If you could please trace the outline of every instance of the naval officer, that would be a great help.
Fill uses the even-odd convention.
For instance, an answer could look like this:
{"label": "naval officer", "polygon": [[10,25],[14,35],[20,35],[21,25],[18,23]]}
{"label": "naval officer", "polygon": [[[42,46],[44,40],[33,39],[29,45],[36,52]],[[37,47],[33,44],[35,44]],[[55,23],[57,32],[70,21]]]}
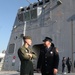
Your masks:
{"label": "naval officer", "polygon": [[21,62],[20,73],[20,75],[33,75],[33,64],[31,60],[34,58],[36,58],[36,56],[34,52],[33,53],[31,49],[29,49],[29,45],[30,47],[32,43],[31,37],[29,36],[25,36],[24,38],[23,36],[24,45],[18,49],[18,55]]}
{"label": "naval officer", "polygon": [[42,74],[43,75],[56,75],[58,71],[59,57],[58,49],[56,48],[52,42],[52,39],[48,37],[44,37],[46,38],[43,40],[44,43],[40,50],[39,58],[38,59],[37,66],[38,72],[40,70]]}

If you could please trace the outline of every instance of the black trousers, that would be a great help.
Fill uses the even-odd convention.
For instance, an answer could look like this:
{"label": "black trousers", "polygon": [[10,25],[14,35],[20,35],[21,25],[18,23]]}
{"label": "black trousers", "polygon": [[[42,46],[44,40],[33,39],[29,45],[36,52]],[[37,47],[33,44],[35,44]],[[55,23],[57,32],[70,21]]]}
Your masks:
{"label": "black trousers", "polygon": [[67,66],[68,72],[69,74],[71,70],[71,66]]}
{"label": "black trousers", "polygon": [[48,73],[42,72],[42,75],[55,75],[52,73]]}
{"label": "black trousers", "polygon": [[[21,68],[20,75],[34,75],[33,72],[34,74],[33,63],[29,62],[28,61],[28,65],[27,63],[22,69]],[[23,68],[24,68],[24,69],[23,70]]]}
{"label": "black trousers", "polygon": [[65,66],[62,66],[62,74],[64,72]]}

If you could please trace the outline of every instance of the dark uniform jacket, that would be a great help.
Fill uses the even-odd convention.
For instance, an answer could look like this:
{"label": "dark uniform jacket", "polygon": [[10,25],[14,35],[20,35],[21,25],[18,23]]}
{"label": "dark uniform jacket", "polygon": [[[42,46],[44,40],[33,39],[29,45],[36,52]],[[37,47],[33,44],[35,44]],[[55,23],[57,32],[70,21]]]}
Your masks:
{"label": "dark uniform jacket", "polygon": [[36,57],[35,53],[30,50],[31,49],[25,48],[23,45],[20,49],[19,47],[18,54],[19,58],[21,62],[20,73],[20,75],[33,75],[33,64],[30,58],[31,57],[26,54],[28,53],[32,53],[32,59],[35,58],[36,58]]}
{"label": "dark uniform jacket", "polygon": [[49,49],[48,49],[44,46],[41,47],[40,54],[38,59],[37,68],[40,69],[41,69],[42,75],[46,75],[46,74],[50,75],[54,75],[53,72],[54,67],[56,69],[58,69],[59,60],[59,56],[58,52],[54,46],[53,43]]}

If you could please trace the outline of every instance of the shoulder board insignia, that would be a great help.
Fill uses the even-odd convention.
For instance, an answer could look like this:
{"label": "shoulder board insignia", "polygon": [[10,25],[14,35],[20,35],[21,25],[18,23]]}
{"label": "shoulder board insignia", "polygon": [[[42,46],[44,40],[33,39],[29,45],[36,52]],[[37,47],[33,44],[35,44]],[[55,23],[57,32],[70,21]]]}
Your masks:
{"label": "shoulder board insignia", "polygon": [[59,48],[56,48],[56,52],[59,52],[58,49]]}

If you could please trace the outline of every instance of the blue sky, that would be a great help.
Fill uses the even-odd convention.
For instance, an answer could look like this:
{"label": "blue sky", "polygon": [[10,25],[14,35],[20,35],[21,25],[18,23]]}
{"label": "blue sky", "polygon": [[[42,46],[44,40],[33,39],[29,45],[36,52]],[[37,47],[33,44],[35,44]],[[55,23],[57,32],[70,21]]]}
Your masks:
{"label": "blue sky", "polygon": [[[2,50],[6,50],[7,48],[8,43],[10,38],[12,28],[16,17],[17,11],[19,8],[23,6],[24,7],[30,4],[25,0],[0,0],[0,52],[2,52]],[[30,0],[30,2],[33,2],[31,3],[38,1],[36,0]]]}

